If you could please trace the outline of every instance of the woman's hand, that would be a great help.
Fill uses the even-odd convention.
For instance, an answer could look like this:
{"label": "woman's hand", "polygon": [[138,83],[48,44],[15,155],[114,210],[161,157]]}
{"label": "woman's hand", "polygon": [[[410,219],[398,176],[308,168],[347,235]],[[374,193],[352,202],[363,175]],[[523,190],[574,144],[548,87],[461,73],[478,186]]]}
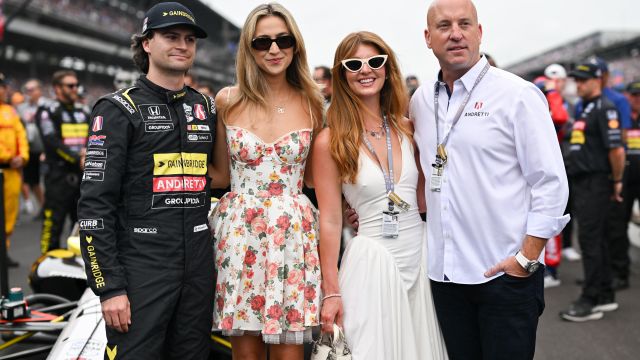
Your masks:
{"label": "woman's hand", "polygon": [[337,324],[341,328],[343,328],[343,306],[341,297],[331,297],[333,298],[328,298],[323,301],[321,309],[321,316],[322,332],[333,333],[333,323]]}

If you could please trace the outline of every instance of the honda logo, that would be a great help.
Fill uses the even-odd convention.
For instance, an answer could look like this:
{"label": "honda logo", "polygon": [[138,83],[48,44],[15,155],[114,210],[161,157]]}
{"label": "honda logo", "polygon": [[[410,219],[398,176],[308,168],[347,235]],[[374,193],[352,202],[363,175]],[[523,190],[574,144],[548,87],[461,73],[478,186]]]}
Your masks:
{"label": "honda logo", "polygon": [[160,110],[159,106],[152,106],[148,107],[148,113],[152,116],[156,116],[160,115]]}

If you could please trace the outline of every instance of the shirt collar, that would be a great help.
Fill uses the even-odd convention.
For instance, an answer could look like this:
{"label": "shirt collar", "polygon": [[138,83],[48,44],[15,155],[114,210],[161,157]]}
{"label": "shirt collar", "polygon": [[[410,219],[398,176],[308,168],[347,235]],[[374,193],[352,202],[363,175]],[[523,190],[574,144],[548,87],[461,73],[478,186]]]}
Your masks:
{"label": "shirt collar", "polygon": [[[470,69],[459,79],[463,84],[466,90],[469,91],[472,89],[475,82],[478,76],[482,71],[487,62],[486,56],[482,55],[477,63]],[[437,80],[436,86],[439,84],[445,84],[442,79],[442,70],[438,70]]]}

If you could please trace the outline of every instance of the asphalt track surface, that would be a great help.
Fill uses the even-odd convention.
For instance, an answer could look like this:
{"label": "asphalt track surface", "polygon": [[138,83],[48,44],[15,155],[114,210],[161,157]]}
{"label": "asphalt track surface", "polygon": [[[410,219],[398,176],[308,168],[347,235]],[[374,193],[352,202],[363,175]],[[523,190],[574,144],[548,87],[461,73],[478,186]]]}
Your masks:
{"label": "asphalt track surface", "polygon": [[[640,247],[632,246],[630,251],[632,260],[631,288],[618,292],[617,299],[620,306],[617,311],[606,313],[602,319],[583,323],[573,323],[560,320],[558,313],[579,296],[580,288],[574,281],[582,276],[582,262],[563,262],[558,272],[562,283],[559,287],[545,289],[546,308],[539,325],[535,360],[635,360],[640,359]],[[32,220],[30,216],[22,214],[12,239],[12,245],[9,253],[13,258],[21,263],[19,268],[11,269],[9,274],[10,286],[21,286],[27,294],[32,292],[26,279],[32,263],[39,255],[39,241],[41,221]],[[640,245],[640,228],[631,223],[629,232],[633,242]],[[0,355],[5,355],[4,350]]]}

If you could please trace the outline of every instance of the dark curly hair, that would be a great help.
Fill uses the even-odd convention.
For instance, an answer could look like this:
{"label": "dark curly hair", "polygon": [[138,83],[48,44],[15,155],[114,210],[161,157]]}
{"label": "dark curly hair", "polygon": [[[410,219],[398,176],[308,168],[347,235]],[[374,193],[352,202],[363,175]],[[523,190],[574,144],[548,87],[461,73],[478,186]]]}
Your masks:
{"label": "dark curly hair", "polygon": [[149,69],[149,58],[147,53],[144,49],[142,44],[144,40],[152,39],[154,33],[153,31],[149,31],[145,34],[134,34],[131,39],[131,50],[133,54],[132,59],[134,63],[142,73],[147,74]]}

